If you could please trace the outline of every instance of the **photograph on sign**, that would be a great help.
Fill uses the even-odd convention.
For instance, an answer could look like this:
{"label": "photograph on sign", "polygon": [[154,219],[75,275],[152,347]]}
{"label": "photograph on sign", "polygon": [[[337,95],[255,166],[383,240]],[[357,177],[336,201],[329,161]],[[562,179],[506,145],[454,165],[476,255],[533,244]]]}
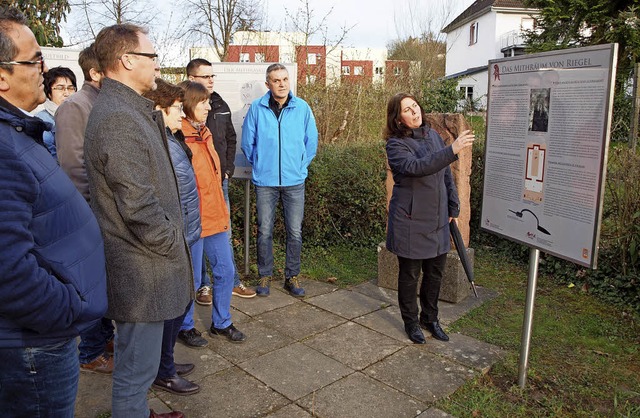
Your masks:
{"label": "photograph on sign", "polygon": [[582,265],[595,268],[612,107],[613,85],[615,74],[616,45],[612,44],[526,55],[490,61],[487,109],[487,129],[481,227],[488,231]]}

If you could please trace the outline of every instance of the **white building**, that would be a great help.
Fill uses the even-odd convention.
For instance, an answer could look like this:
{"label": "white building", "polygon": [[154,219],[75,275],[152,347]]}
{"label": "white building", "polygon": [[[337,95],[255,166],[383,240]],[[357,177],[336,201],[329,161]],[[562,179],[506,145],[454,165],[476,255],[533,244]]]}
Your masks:
{"label": "white building", "polygon": [[463,92],[466,99],[473,102],[477,108],[485,109],[488,84],[487,64],[489,60],[494,59],[524,54],[524,45],[522,31],[534,28],[534,17],[538,10],[525,8],[522,0],[477,0],[450,23],[441,30],[447,35],[445,78],[457,78],[459,89]]}

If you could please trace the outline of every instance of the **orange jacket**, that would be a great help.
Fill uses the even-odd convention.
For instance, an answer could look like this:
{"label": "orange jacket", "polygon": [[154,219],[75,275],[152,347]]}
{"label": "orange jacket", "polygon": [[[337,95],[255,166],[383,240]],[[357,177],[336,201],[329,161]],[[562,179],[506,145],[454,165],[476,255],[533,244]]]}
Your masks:
{"label": "orange jacket", "polygon": [[200,211],[202,227],[202,238],[230,230],[229,219],[229,213],[223,196],[219,157],[214,148],[212,135],[209,129],[204,125],[199,133],[186,118],[182,119],[182,130],[187,145],[193,153],[192,162],[195,173],[198,193],[200,201]]}

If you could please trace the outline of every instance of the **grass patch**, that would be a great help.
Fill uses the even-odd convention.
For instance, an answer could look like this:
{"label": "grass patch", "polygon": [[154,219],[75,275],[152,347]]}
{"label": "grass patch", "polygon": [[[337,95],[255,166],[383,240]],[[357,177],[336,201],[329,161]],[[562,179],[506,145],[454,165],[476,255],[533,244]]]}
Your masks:
{"label": "grass patch", "polygon": [[500,292],[498,297],[470,313],[452,325],[452,329],[504,348],[508,351],[507,356],[486,375],[469,382],[449,398],[439,402],[438,407],[456,416],[511,417],[547,417],[552,416],[589,417],[600,416],[623,417],[640,417],[640,331],[636,316],[605,304],[578,289],[559,285],[549,277],[542,276],[538,278],[527,386],[523,391],[518,388],[517,380],[520,343],[526,290],[527,266],[516,266],[497,257],[486,250],[479,249],[476,253],[476,281],[480,284]]}

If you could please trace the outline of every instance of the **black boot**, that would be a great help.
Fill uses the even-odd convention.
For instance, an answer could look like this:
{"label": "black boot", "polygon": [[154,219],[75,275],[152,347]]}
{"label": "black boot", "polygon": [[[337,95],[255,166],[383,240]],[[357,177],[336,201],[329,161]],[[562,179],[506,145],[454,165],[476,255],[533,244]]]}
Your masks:
{"label": "black boot", "polygon": [[405,330],[409,338],[413,343],[418,344],[423,344],[427,343],[422,332],[419,325],[417,324],[413,324],[409,325],[405,325]]}
{"label": "black boot", "polygon": [[441,341],[449,341],[449,337],[447,335],[440,326],[439,321],[431,322],[426,322],[420,321],[420,326],[431,333],[434,338]]}

